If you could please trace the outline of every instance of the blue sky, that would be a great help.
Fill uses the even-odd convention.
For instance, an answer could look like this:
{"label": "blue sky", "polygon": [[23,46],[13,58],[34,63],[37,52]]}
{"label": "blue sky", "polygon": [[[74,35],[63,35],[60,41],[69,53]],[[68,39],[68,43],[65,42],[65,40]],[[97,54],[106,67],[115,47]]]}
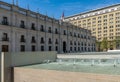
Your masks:
{"label": "blue sky", "polygon": [[[53,14],[55,18],[59,19],[62,14],[63,10],[65,15],[65,16],[69,16],[75,14],[77,14],[81,12],[84,12],[95,9],[100,8],[111,5],[120,3],[120,0],[18,0],[19,4],[19,6],[23,8],[27,8],[28,3],[29,5],[30,10],[37,11],[38,7],[39,8],[39,12],[42,14],[46,14],[47,11],[48,16],[53,17]],[[12,0],[2,0],[9,3],[12,3]],[[14,0],[15,2],[17,1],[15,0]]]}

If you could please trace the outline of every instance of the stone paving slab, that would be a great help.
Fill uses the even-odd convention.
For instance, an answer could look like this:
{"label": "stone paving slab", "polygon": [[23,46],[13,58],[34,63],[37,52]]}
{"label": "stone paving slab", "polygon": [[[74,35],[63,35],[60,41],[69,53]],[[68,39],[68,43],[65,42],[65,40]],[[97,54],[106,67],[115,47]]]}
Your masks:
{"label": "stone paving slab", "polygon": [[14,77],[14,82],[120,82],[120,76],[118,75],[111,75],[97,74],[83,73],[77,72],[79,73],[73,72],[58,71],[52,70],[45,70],[37,69],[25,68],[18,67],[14,68],[14,73],[15,79]]}

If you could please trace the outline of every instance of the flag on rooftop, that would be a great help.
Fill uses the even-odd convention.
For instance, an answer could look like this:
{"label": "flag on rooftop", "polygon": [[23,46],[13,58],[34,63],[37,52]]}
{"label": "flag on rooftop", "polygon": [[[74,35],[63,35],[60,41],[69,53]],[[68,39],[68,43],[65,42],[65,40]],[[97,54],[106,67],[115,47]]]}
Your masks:
{"label": "flag on rooftop", "polygon": [[62,21],[64,21],[64,13],[63,11],[61,18]]}

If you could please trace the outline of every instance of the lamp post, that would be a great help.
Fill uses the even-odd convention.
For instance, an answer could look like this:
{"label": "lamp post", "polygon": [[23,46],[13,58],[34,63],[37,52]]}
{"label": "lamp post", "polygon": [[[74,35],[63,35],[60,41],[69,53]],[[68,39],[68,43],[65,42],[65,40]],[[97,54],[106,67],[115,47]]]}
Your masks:
{"label": "lamp post", "polygon": [[4,79],[4,53],[2,51],[1,56],[1,82],[5,82]]}

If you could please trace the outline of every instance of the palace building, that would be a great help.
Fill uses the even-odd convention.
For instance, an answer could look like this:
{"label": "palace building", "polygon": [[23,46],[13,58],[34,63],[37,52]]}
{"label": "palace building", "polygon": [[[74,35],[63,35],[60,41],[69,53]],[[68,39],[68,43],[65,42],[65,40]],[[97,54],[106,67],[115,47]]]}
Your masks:
{"label": "palace building", "polygon": [[54,18],[43,15],[38,12],[34,12],[28,9],[26,9],[22,8],[17,5],[15,5],[0,1],[0,53],[1,51],[8,52],[15,52],[34,51],[57,51],[58,53],[69,52],[91,52],[96,50],[95,44],[96,42],[96,38],[93,36],[91,36],[91,31],[77,26],[67,22],[60,21]]}
{"label": "palace building", "polygon": [[[96,37],[97,41],[100,42],[104,39],[105,39],[110,42],[112,42],[110,46],[114,46],[114,41],[116,40],[120,40],[120,4],[115,4],[117,5],[114,5],[98,9],[82,13],[71,16],[66,17],[65,20],[65,21],[69,21],[68,22],[77,26],[83,28],[90,30],[91,30],[92,35]],[[118,44],[117,42],[116,48],[119,48],[120,50],[120,41]]]}

